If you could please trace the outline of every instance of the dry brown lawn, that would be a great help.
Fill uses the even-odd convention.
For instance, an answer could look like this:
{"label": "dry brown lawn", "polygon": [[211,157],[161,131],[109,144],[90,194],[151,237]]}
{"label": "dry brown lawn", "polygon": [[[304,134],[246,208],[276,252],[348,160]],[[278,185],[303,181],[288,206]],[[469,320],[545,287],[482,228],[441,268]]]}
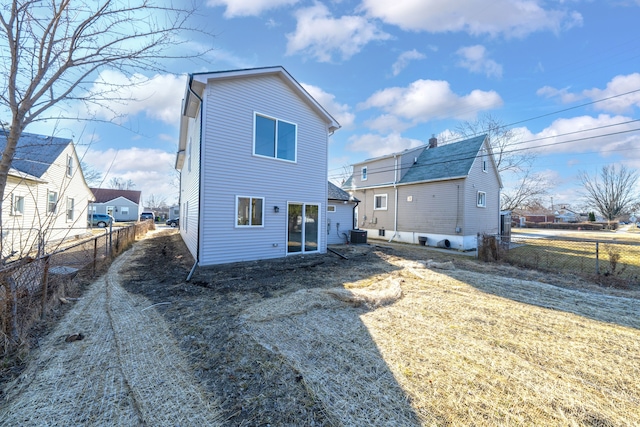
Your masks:
{"label": "dry brown lawn", "polygon": [[184,282],[192,263],[176,233],[149,239],[122,273],[128,279],[126,290],[146,296],[168,323],[174,340],[188,360],[196,378],[220,410],[225,425],[300,425],[547,426],[640,426],[640,301],[637,290],[604,288],[574,277],[539,273],[501,265],[482,264],[453,252],[439,252],[416,246],[389,244],[335,248],[350,258],[345,260],[331,254],[246,263],[197,269],[192,282]]}

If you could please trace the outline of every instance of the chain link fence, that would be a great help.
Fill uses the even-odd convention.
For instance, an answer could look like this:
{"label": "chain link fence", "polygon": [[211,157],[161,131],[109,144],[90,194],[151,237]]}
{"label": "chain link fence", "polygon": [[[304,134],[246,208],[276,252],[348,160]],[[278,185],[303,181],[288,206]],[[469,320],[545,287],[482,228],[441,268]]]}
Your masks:
{"label": "chain link fence", "polygon": [[521,237],[512,235],[510,239],[505,239],[500,236],[480,235],[478,239],[478,258],[485,261],[502,261],[515,265],[545,271],[571,273],[578,274],[609,286],[633,287],[640,286],[640,243],[631,241],[613,240],[592,240],[572,238],[553,238]]}
{"label": "chain link fence", "polygon": [[78,291],[79,284],[94,277],[105,269],[113,259],[129,247],[138,238],[154,227],[153,221],[145,221],[130,226],[114,229],[110,232],[107,228],[103,234],[83,239],[72,239],[55,245],[56,249],[43,255],[26,256],[3,265],[0,270],[0,355],[6,355],[24,343],[29,331],[39,320],[43,320],[50,311],[66,301],[66,297]]}

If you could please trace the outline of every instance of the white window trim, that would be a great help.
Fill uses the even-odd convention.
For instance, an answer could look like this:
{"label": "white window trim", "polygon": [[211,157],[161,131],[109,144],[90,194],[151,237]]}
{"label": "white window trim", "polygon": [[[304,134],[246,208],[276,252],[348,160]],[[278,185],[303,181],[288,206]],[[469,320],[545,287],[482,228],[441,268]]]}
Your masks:
{"label": "white window trim", "polygon": [[[67,222],[73,222],[75,219],[75,202],[74,198],[68,197],[66,197],[65,210],[65,217]],[[69,209],[69,204],[70,200],[72,205],[71,209]],[[69,216],[69,211],[71,211],[71,219]]]}
{"label": "white window trim", "polygon": [[[24,209],[25,209],[24,205],[25,201],[25,197],[20,194],[17,194],[13,193],[11,197],[11,207],[10,214],[14,216],[22,216],[24,213]],[[17,197],[22,199],[22,210],[20,211],[16,210],[15,207]]]}
{"label": "white window trim", "polygon": [[488,173],[487,161],[486,158],[483,157],[482,162],[482,168],[483,172]]}
{"label": "white window trim", "polygon": [[[486,207],[486,192],[482,191],[478,191],[477,193],[477,197],[476,201],[477,203],[477,207],[482,207],[482,208]],[[482,195],[482,199],[481,201],[481,197]]]}
{"label": "white window trim", "polygon": [[[47,193],[47,205],[46,210],[47,214],[56,214],[58,210],[58,204],[59,200],[57,191],[52,191],[48,190]],[[50,202],[49,198],[50,194],[54,194],[55,196],[55,200],[53,209],[50,209]]]}
{"label": "white window trim", "polygon": [[366,166],[361,168],[361,181],[366,181],[368,178],[368,169]]}
{"label": "white window trim", "polygon": [[327,205],[327,212],[330,213],[335,213],[336,211],[336,205]]}
{"label": "white window trim", "polygon": [[[298,124],[285,120],[279,119],[275,117],[265,114],[254,111],[253,126],[253,156],[280,161],[291,163],[297,163],[298,133]],[[256,121],[257,116],[260,116],[272,120],[276,121],[276,134],[274,143],[276,144],[274,148],[274,157],[257,154],[256,151]],[[278,126],[278,122],[283,122],[295,126],[294,156],[294,160],[284,159],[277,157],[277,144]]]}
{"label": "white window trim", "polygon": [[71,178],[73,175],[74,164],[72,155],[67,155],[66,174],[66,176]]}
{"label": "white window trim", "polygon": [[[374,210],[388,210],[388,195],[386,194],[374,194]],[[382,200],[384,200],[384,207],[376,207],[376,200],[379,196],[381,199]]]}
{"label": "white window trim", "polygon": [[[235,202],[235,211],[234,218],[235,228],[264,228],[265,220],[265,213],[266,207],[265,202],[265,198],[263,197],[246,196],[238,195]],[[261,225],[251,225],[253,224],[242,225],[238,224],[238,203],[240,198],[245,198],[250,199],[250,209],[252,206],[251,200],[256,199],[262,199],[262,208]],[[248,217],[251,218],[251,211]]]}

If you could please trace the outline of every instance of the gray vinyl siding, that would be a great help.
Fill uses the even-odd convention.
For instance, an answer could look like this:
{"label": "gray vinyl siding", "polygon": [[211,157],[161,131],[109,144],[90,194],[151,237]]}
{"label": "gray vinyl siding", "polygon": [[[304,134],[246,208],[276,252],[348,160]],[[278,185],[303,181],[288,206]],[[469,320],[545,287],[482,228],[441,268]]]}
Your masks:
{"label": "gray vinyl siding", "polygon": [[[287,204],[292,201],[319,205],[319,224],[325,224],[327,193],[327,124],[279,78],[274,76],[255,76],[251,78],[220,80],[208,84],[204,98],[205,108],[204,113],[202,167],[203,176],[200,263],[204,265],[280,257],[285,256],[287,247]],[[253,155],[253,120],[256,112],[297,125],[297,159],[295,163]],[[236,196],[264,198],[264,227],[236,228]],[[326,252],[327,233],[319,232],[319,252]],[[273,212],[276,205],[280,212]]]}
{"label": "gray vinyl siding", "polygon": [[[393,183],[394,177],[394,158],[390,157],[372,161],[354,166],[354,184],[357,188],[364,187],[379,186],[377,185]],[[362,167],[367,167],[367,180],[363,181],[361,173]]]}
{"label": "gray vinyl siding", "polygon": [[[500,192],[500,184],[498,180],[498,174],[495,170],[493,162],[488,162],[487,172],[482,171],[482,158],[478,156],[475,160],[466,182],[465,199],[465,217],[466,229],[464,234],[470,235],[480,233],[495,234],[499,232]],[[486,207],[482,208],[477,206],[477,191],[484,191],[486,194]]]}
{"label": "gray vinyl siding", "polygon": [[[394,187],[381,187],[378,188],[363,190],[355,192],[354,196],[361,201],[358,206],[358,224],[359,228],[370,229],[377,229],[394,230],[395,225],[394,222],[395,196]],[[376,209],[374,204],[376,195],[387,195],[387,210]]]}
{"label": "gray vinyl siding", "polygon": [[[123,197],[119,197],[106,203],[92,203],[92,206],[95,207],[95,213],[107,214],[107,206],[115,207],[112,215],[116,221],[137,221],[139,218],[139,205]],[[129,209],[129,213],[125,215],[121,212],[123,207],[127,207]]]}
{"label": "gray vinyl siding", "polygon": [[346,236],[349,236],[350,230],[353,230],[353,209],[356,204],[350,203],[343,203],[343,201],[336,201],[328,200],[328,206],[334,205],[336,208],[335,212],[327,212],[327,229],[326,229],[328,244],[342,244],[346,243]]}
{"label": "gray vinyl siding", "polygon": [[187,135],[187,140],[191,140],[191,147],[187,141],[185,160],[181,171],[180,204],[180,232],[185,244],[194,258],[197,259],[198,255],[198,234],[199,212],[200,166],[200,129],[201,125],[200,114],[199,111],[194,119],[189,119],[189,127]]}
{"label": "gray vinyl siding", "polygon": [[455,234],[456,226],[463,228],[464,214],[464,179],[419,184],[399,186],[399,193],[398,202],[399,206],[398,219],[398,230],[403,231],[443,234]]}

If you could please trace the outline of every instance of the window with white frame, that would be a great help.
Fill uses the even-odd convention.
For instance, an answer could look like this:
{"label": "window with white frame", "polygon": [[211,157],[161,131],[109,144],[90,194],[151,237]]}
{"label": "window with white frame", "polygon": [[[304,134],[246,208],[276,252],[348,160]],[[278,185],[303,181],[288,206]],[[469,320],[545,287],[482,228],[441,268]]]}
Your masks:
{"label": "window with white frame", "polygon": [[336,212],[336,206],[334,205],[328,205],[327,208],[327,212],[332,213]]}
{"label": "window with white frame", "polygon": [[48,191],[47,198],[47,213],[56,213],[57,204],[58,200],[58,193],[54,191]]}
{"label": "window with white frame", "polygon": [[12,212],[11,210],[12,215],[23,215],[24,213],[24,196],[23,196],[15,194],[12,197]]}
{"label": "window with white frame", "polygon": [[264,198],[248,197],[236,196],[236,207],[237,217],[236,226],[241,227],[263,227],[264,208],[263,210],[264,202]]}
{"label": "window with white frame", "polygon": [[121,214],[124,216],[128,216],[129,214],[129,207],[121,207]]}
{"label": "window with white frame", "polygon": [[374,209],[377,210],[387,210],[387,194],[380,194],[374,196]]}
{"label": "window with white frame", "polygon": [[362,167],[361,170],[361,179],[362,181],[366,181],[367,179],[367,167]]}
{"label": "window with white frame", "polygon": [[257,155],[295,162],[296,161],[297,127],[295,124],[262,115],[256,113],[254,120],[254,154]]}
{"label": "window with white frame", "polygon": [[487,172],[487,162],[486,158],[483,158],[482,163],[482,168],[483,172]]}
{"label": "window with white frame", "polygon": [[73,166],[74,168],[73,156],[69,155],[67,157],[66,173],[68,177],[72,177],[73,175]]}
{"label": "window with white frame", "polygon": [[477,194],[477,206],[480,207],[486,207],[486,192],[480,191],[478,191]]}
{"label": "window with white frame", "polygon": [[67,221],[73,221],[74,219],[74,199],[69,197],[67,198],[66,207],[66,217]]}

